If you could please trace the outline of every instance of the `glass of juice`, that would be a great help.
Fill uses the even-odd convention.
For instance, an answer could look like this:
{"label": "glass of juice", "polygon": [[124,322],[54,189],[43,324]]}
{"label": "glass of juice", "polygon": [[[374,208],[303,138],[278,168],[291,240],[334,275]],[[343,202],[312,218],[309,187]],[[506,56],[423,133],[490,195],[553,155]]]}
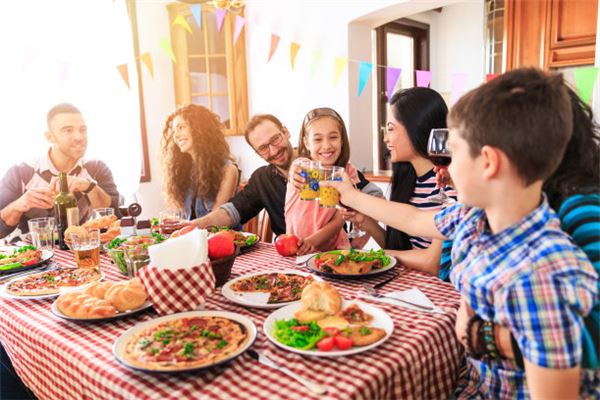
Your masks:
{"label": "glass of juice", "polygon": [[[320,187],[319,192],[319,202],[320,206],[325,207],[335,207],[339,204],[339,200],[340,196],[338,191],[331,187]],[[343,177],[344,169],[338,166],[322,166],[320,170],[320,179],[323,181],[341,181]]]}
{"label": "glass of juice", "polygon": [[80,268],[90,268],[99,269],[100,263],[100,230],[95,228],[79,232],[70,234],[71,246],[74,252],[76,264]]}
{"label": "glass of juice", "polygon": [[320,171],[320,162],[316,161],[308,160],[301,160],[298,164],[301,169],[300,175],[305,179],[305,183],[300,192],[300,200],[314,200],[318,199],[319,195],[319,184],[318,184],[320,176],[319,169]]}

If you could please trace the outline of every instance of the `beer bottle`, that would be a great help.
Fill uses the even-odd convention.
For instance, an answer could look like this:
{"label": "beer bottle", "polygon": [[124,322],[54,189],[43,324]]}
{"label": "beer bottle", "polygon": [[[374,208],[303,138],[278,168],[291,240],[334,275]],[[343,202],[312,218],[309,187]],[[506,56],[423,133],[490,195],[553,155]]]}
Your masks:
{"label": "beer bottle", "polygon": [[65,250],[69,249],[65,242],[64,233],[70,223],[78,224],[78,219],[74,219],[74,215],[78,215],[78,208],[76,199],[68,190],[67,174],[61,171],[58,176],[60,184],[60,193],[55,198],[54,205],[60,249]]}

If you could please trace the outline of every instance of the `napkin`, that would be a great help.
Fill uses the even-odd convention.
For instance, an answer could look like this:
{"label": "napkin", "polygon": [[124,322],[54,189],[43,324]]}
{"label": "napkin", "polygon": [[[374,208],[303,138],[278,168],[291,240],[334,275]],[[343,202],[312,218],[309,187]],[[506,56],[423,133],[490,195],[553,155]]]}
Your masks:
{"label": "napkin", "polygon": [[365,298],[370,300],[383,302],[391,305],[398,306],[425,313],[436,313],[443,314],[446,312],[434,305],[431,301],[422,291],[417,288],[412,288],[404,291],[396,291],[385,293],[386,296],[403,300],[424,306],[433,307],[433,310],[429,311],[412,306],[406,303],[398,302],[391,299],[380,297],[373,297],[363,292],[359,293],[359,297]]}
{"label": "napkin", "polygon": [[310,253],[312,254],[308,254],[296,257],[295,264],[300,265],[304,264],[312,257],[319,253]]}
{"label": "napkin", "polygon": [[157,268],[186,268],[207,263],[208,259],[208,241],[207,243],[208,234],[207,230],[194,229],[194,230],[179,237],[169,239],[161,243],[149,247],[150,265]]}

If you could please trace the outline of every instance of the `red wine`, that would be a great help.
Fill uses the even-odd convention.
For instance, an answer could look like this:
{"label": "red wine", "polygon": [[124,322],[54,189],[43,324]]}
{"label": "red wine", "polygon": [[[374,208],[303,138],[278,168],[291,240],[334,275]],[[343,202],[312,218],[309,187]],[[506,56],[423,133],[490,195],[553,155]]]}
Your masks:
{"label": "red wine", "polygon": [[121,216],[125,217],[129,216],[128,209],[128,207],[120,206],[119,207],[119,211],[121,214]]}
{"label": "red wine", "polygon": [[439,154],[441,155],[430,155],[429,157],[435,166],[442,167],[447,167],[450,165],[451,161],[451,157],[449,155],[445,155]]}

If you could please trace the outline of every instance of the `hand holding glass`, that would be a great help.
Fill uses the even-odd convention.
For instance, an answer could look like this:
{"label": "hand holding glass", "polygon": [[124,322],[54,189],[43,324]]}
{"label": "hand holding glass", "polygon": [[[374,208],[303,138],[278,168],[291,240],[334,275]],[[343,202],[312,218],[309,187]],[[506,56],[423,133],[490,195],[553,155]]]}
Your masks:
{"label": "hand holding glass", "polygon": [[[451,153],[447,148],[447,144],[449,133],[448,129],[444,128],[432,129],[430,133],[428,144],[428,154],[430,159],[434,165],[440,168],[447,168],[451,161]],[[442,187],[440,187],[439,192],[436,196],[431,197],[430,201],[440,204],[444,204],[452,200],[447,195]]]}

